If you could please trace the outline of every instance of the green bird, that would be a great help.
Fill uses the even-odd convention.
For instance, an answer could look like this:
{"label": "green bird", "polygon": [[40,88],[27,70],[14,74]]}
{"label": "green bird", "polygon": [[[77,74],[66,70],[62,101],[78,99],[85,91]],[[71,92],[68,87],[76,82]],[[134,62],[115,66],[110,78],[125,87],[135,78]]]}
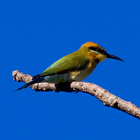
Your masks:
{"label": "green bird", "polygon": [[91,42],[87,42],[80,47],[80,49],[70,54],[63,57],[54,63],[50,66],[44,71],[40,74],[37,75],[33,77],[32,81],[31,81],[18,89],[14,91],[16,91],[27,88],[29,86],[35,83],[45,82],[58,84],[61,83],[76,81],[81,81],[91,74],[99,62],[103,61],[107,58],[118,59],[116,60],[124,61],[118,57],[107,53],[106,50],[99,45],[95,43]]}

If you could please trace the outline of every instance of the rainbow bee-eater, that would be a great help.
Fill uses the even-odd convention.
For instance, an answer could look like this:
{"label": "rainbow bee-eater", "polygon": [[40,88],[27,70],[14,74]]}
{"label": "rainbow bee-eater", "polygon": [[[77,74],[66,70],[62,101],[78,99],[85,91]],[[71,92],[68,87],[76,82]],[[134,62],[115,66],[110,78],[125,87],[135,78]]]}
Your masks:
{"label": "rainbow bee-eater", "polygon": [[58,84],[61,83],[76,81],[81,81],[91,74],[99,62],[103,61],[107,58],[118,59],[116,60],[124,61],[118,57],[107,53],[106,50],[99,45],[95,43],[91,42],[87,42],[80,47],[80,49],[70,54],[63,57],[54,63],[50,66],[44,71],[40,74],[37,75],[33,77],[32,81],[31,81],[18,89],[15,91],[23,89],[35,83],[45,82]]}

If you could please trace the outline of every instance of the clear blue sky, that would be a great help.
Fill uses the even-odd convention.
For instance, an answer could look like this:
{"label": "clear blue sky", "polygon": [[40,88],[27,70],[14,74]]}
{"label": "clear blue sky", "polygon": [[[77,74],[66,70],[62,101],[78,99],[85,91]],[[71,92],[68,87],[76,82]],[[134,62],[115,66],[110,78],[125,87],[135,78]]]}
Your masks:
{"label": "clear blue sky", "polygon": [[26,74],[35,75],[40,73],[43,71],[54,62],[63,56],[77,50],[84,42],[92,41],[99,44],[107,50],[107,52],[115,55],[125,60],[125,63],[112,59],[108,59],[98,65],[94,72],[87,78],[83,81],[94,83],[102,87],[125,100],[130,101],[140,107],[140,72],[140,68],[139,64],[140,56],[140,0],[120,0],[116,1],[110,0],[79,0],[75,1],[61,0],[62,1],[55,0],[51,1],[43,0],[4,0],[0,2],[0,45],[1,49],[0,53],[1,67],[0,71],[1,75],[0,110],[0,139],[3,140],[58,140],[56,139],[65,140],[116,140],[120,139],[135,140],[140,140],[140,120],[137,119],[123,112],[105,106],[99,101],[96,98],[84,93],[80,92],[78,94],[61,92],[60,93],[52,92],[36,92],[29,88],[13,93],[12,91],[18,88],[24,84],[12,80],[12,70],[18,70]]}

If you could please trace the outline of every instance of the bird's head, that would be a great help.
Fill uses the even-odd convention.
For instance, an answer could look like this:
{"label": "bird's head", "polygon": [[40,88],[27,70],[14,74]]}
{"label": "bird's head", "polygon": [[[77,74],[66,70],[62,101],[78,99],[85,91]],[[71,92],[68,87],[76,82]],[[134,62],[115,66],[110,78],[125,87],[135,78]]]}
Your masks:
{"label": "bird's head", "polygon": [[80,50],[83,50],[87,52],[93,57],[94,57],[94,58],[96,61],[98,63],[105,60],[106,58],[110,58],[119,60],[125,62],[120,58],[118,57],[107,53],[106,50],[99,45],[93,42],[87,42],[81,46]]}

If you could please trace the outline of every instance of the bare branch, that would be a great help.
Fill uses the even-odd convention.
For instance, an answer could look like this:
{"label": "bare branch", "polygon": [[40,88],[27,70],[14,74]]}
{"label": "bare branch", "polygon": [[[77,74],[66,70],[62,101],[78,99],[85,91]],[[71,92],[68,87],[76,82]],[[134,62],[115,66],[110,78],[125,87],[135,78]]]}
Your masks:
{"label": "bare branch", "polygon": [[[32,85],[31,88],[35,90],[36,91],[54,91],[58,92],[61,91],[72,92],[72,91],[76,92],[81,91],[85,93],[87,93],[93,96],[94,96],[102,102],[105,106],[112,107],[127,113],[139,119],[140,119],[140,108],[130,102],[128,102],[112,94],[106,90],[92,83],[80,82],[75,82],[77,81],[70,83],[60,84],[56,85],[51,83],[37,83]],[[17,70],[14,70],[12,74],[14,80],[19,82],[23,81],[23,82],[27,83],[32,80],[32,76],[29,76],[31,75],[21,73]]]}

